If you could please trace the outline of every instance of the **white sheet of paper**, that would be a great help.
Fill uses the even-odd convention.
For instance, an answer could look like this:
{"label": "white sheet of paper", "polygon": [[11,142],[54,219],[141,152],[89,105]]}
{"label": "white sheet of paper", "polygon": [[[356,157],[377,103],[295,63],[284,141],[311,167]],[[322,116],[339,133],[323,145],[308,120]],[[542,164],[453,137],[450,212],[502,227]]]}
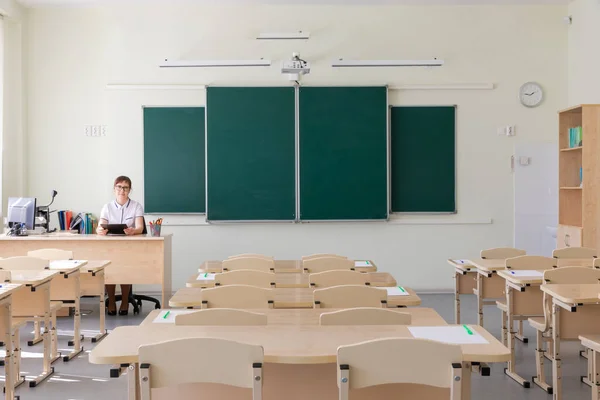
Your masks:
{"label": "white sheet of paper", "polygon": [[58,269],[71,268],[85,263],[85,261],[81,260],[55,260],[49,262],[49,268],[52,269]]}
{"label": "white sheet of paper", "polygon": [[[174,309],[176,310],[165,310],[161,311],[157,317],[153,320],[153,323],[165,323],[174,324],[175,322],[175,317],[178,315],[187,314],[198,311],[199,310],[180,310]],[[169,313],[165,319],[165,315],[167,312]]]}
{"label": "white sheet of paper", "polygon": [[467,327],[472,333],[471,335],[464,326],[460,325],[461,326],[444,326],[422,327],[408,327],[414,338],[427,339],[452,344],[488,344],[489,342],[482,336],[476,332],[472,327]]}
{"label": "white sheet of paper", "polygon": [[473,264],[470,260],[464,259],[457,259],[452,261],[456,263],[457,264],[459,264],[467,266],[468,265],[473,265]]}
{"label": "white sheet of paper", "polygon": [[543,277],[543,272],[535,270],[513,270],[515,271],[510,271],[511,275],[522,277]]}
{"label": "white sheet of paper", "polygon": [[198,275],[197,280],[215,280],[215,275],[217,274],[211,273],[202,273]]}
{"label": "white sheet of paper", "polygon": [[404,288],[400,287],[386,287],[387,295],[390,296],[407,296],[410,294]]}
{"label": "white sheet of paper", "polygon": [[363,260],[359,260],[361,261],[355,261],[355,267],[371,267],[372,265],[369,261]]}

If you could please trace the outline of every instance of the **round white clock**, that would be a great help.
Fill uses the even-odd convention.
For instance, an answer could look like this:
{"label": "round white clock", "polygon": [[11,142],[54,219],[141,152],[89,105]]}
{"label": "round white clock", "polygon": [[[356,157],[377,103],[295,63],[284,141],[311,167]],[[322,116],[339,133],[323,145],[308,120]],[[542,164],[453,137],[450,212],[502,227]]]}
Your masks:
{"label": "round white clock", "polygon": [[543,98],[543,89],[538,83],[534,82],[527,82],[520,87],[519,94],[519,98],[522,104],[527,107],[536,107],[542,102]]}

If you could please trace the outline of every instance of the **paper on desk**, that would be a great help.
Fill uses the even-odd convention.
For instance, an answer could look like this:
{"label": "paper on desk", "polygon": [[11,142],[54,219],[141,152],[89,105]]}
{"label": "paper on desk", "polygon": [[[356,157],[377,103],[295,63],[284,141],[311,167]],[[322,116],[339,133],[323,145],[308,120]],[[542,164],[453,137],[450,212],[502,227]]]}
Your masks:
{"label": "paper on desk", "polygon": [[21,284],[3,283],[1,284],[0,285],[0,291],[4,290],[8,290],[21,286]]}
{"label": "paper on desk", "polygon": [[197,278],[197,280],[215,280],[215,273],[200,273]]}
{"label": "paper on desk", "polygon": [[[178,315],[187,314],[198,311],[199,310],[183,310],[177,309],[175,310],[165,310],[161,311],[157,317],[153,320],[153,323],[163,323],[174,324],[175,322],[175,317]],[[165,317],[166,314],[166,319]]]}
{"label": "paper on desk", "polygon": [[472,261],[465,259],[456,259],[451,261],[455,262],[454,263],[467,266],[471,266],[473,265]]}
{"label": "paper on desk", "polygon": [[407,296],[409,295],[408,291],[404,288],[400,286],[396,286],[398,287],[385,287],[388,296]]}
{"label": "paper on desk", "polygon": [[85,261],[79,260],[53,260],[55,261],[50,261],[49,265],[50,269],[57,269],[72,268],[85,263]]}
{"label": "paper on desk", "polygon": [[489,342],[472,328],[468,326],[461,325],[459,326],[444,326],[422,327],[408,327],[414,338],[427,339],[452,344],[488,344]]}
{"label": "paper on desk", "polygon": [[510,274],[515,276],[534,277],[543,277],[543,272],[535,270],[512,270],[511,269]]}
{"label": "paper on desk", "polygon": [[362,260],[358,260],[360,261],[355,261],[355,267],[371,267],[372,265],[370,261]]}

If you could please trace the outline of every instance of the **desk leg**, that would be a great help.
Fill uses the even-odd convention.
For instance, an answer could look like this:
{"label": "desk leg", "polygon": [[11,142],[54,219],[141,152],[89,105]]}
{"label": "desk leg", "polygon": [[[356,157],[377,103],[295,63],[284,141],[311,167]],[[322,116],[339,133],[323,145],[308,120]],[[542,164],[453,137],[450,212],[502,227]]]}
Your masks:
{"label": "desk leg", "polygon": [[463,362],[462,365],[463,365],[462,372],[462,377],[461,400],[471,400],[471,372],[472,366],[470,362]]}
{"label": "desk leg", "polygon": [[70,279],[74,288],[75,297],[74,301],[75,306],[74,317],[74,338],[73,342],[74,348],[72,352],[62,358],[64,362],[68,362],[83,351],[83,347],[81,344],[80,323],[81,319],[80,298],[80,279],[78,274],[74,275],[76,276],[71,276],[67,279]]}
{"label": "desk leg", "polygon": [[5,347],[6,345],[5,366],[5,399],[10,400],[14,399],[14,375],[13,354],[12,327],[11,329],[12,321],[12,310],[10,302],[10,295],[9,298],[4,305],[5,310],[4,317],[4,323],[6,328],[5,335],[6,340]]}
{"label": "desk leg", "polygon": [[597,351],[588,350],[588,357],[592,359],[592,371],[591,375],[592,381],[592,400],[600,400],[600,379],[599,375],[600,371],[598,369],[600,366],[600,357]]}
{"label": "desk leg", "polygon": [[531,383],[516,373],[515,368],[515,339],[516,333],[514,329],[513,318],[514,320],[514,289],[510,286],[506,284],[506,297],[507,307],[506,320],[509,331],[507,337],[508,345],[506,346],[510,349],[511,355],[505,373],[507,375],[520,384],[525,388],[529,388]]}
{"label": "desk leg", "polygon": [[42,342],[43,339],[41,333],[40,334],[41,330],[40,322],[38,321],[34,321],[34,336],[33,340],[28,341],[28,346],[32,346]]}
{"label": "desk leg", "polygon": [[139,363],[129,364],[128,369],[127,375],[128,385],[128,400],[140,400],[139,379]]}
{"label": "desk leg", "polygon": [[99,283],[100,290],[98,294],[99,298],[99,334],[91,338],[92,343],[98,342],[104,338],[107,334],[105,327],[105,312],[106,314],[105,305],[104,281],[105,283],[104,275],[103,271],[95,274],[94,278],[98,280],[100,284]]}
{"label": "desk leg", "polygon": [[553,385],[553,400],[560,400],[562,397],[562,381],[561,370],[560,347],[560,334],[559,330],[560,314],[560,306],[555,303],[553,298],[552,311],[552,337],[553,341],[552,354],[552,363]]}
{"label": "desk leg", "polygon": [[13,382],[13,387],[15,389],[25,382],[25,376],[20,375],[21,350],[20,345],[20,330],[16,329],[13,333],[12,337],[13,345],[13,369],[14,373]]}
{"label": "desk leg", "polygon": [[455,282],[455,322],[456,324],[460,324],[460,273],[456,271],[455,272],[454,276]]}
{"label": "desk leg", "polygon": [[478,320],[477,322],[479,326],[483,327],[483,301],[484,297],[483,288],[483,278],[482,274],[478,273],[477,274],[477,292],[478,316]]}
{"label": "desk leg", "polygon": [[44,295],[44,302],[45,306],[44,315],[44,330],[42,334],[43,346],[43,372],[34,380],[29,382],[29,387],[35,387],[54,373],[54,369],[51,365],[51,357],[50,353],[51,347],[51,343],[50,333],[48,328],[50,324],[50,287],[48,284],[47,287],[43,289]]}
{"label": "desk leg", "polygon": [[593,391],[595,385],[594,370],[594,357],[590,349],[586,349],[579,352],[582,357],[584,353],[587,357],[587,375],[581,377],[581,381],[591,387]]}

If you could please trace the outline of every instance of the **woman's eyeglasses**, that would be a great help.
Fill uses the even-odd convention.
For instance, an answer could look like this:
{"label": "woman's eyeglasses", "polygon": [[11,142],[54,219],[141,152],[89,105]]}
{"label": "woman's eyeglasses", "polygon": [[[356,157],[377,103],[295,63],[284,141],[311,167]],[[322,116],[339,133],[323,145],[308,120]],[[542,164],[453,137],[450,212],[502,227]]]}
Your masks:
{"label": "woman's eyeglasses", "polygon": [[128,192],[130,191],[130,187],[128,186],[126,186],[116,185],[115,188],[117,191],[121,191]]}

